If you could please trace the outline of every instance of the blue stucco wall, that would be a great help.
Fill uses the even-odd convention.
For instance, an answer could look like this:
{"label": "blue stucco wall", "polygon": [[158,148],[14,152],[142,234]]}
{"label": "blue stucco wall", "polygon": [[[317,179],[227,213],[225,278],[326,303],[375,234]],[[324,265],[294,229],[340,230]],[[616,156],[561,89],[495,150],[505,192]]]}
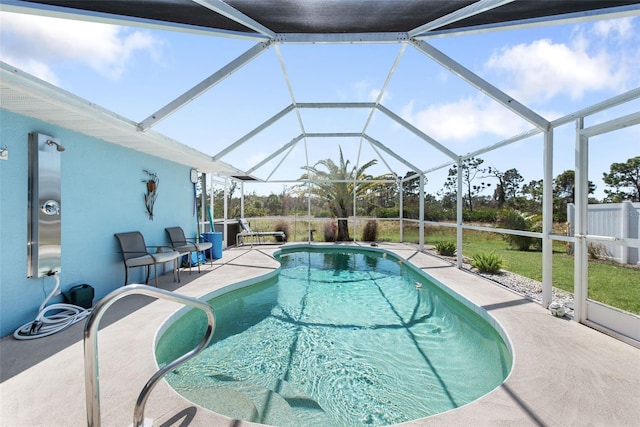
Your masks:
{"label": "blue stucco wall", "polygon": [[[165,227],[181,225],[187,234],[193,236],[196,230],[196,220],[193,210],[193,186],[189,179],[189,167],[158,158],[23,116],[0,109],[0,146],[8,146],[9,159],[0,161],[0,336],[5,336],[21,325],[33,319],[47,292],[52,289],[54,282],[52,278],[27,279],[28,133],[37,132],[58,138],[67,151],[61,153],[62,264],[60,278],[63,292],[76,284],[87,283],[94,287],[98,299],[124,284],[124,270],[114,233],[137,230],[143,233],[148,245],[168,244]],[[147,216],[143,196],[146,190],[144,169],[157,173],[159,179],[158,196],[155,204],[153,221]],[[144,268],[131,270],[129,282],[142,282]],[[63,301],[61,296],[51,302]]]}

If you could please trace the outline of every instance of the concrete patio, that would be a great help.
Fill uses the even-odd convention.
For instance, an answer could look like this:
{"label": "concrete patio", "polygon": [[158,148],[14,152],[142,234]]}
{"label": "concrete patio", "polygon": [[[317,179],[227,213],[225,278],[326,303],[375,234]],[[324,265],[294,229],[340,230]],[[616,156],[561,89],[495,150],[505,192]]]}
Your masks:
{"label": "concrete patio", "polygon": [[[478,276],[462,271],[435,257],[419,252],[412,246],[401,244],[381,244],[380,248],[388,250],[409,261],[477,305],[484,308],[503,326],[514,348],[514,368],[507,381],[495,390],[474,402],[450,412],[402,424],[408,426],[514,426],[637,426],[640,419],[640,350],[576,322],[551,316],[543,307]],[[82,322],[54,336],[28,341],[17,341],[10,336],[2,339],[0,349],[0,424],[4,426],[76,426],[86,424],[82,330]],[[142,387],[156,370],[153,349],[156,331],[168,316],[181,307],[177,304],[141,296],[133,296],[118,302],[105,315],[99,337],[100,387],[102,424],[106,426],[126,426],[132,423],[134,403]],[[256,279],[279,268],[272,256],[279,246],[259,245],[251,249],[244,247],[224,250],[223,258],[202,266],[202,273],[182,271],[180,284],[173,283],[171,273],[159,278],[160,287],[196,298],[233,283]],[[151,395],[144,416],[156,426],[247,426],[256,424],[230,419],[191,404],[161,382]]]}

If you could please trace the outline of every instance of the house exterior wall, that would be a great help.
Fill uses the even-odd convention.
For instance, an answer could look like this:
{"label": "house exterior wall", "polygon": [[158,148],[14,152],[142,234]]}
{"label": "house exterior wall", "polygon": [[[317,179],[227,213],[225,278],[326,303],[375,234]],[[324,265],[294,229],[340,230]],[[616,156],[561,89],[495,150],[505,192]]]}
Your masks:
{"label": "house exterior wall", "polygon": [[[86,283],[94,287],[97,300],[124,284],[124,269],[114,232],[141,231],[148,245],[168,244],[165,227],[182,226],[188,236],[196,233],[193,186],[189,179],[189,167],[132,150],[5,110],[0,109],[0,145],[8,149],[8,160],[0,160],[0,337],[10,334],[18,327],[35,318],[38,308],[55,283],[52,277],[27,279],[28,134],[32,131],[56,137],[66,149],[61,155],[61,271],[59,275],[63,292],[77,284]],[[144,201],[146,169],[157,174],[159,182],[153,220],[149,220]],[[144,281],[144,268],[130,270],[129,283]],[[52,299],[49,303],[62,302],[62,295]]]}

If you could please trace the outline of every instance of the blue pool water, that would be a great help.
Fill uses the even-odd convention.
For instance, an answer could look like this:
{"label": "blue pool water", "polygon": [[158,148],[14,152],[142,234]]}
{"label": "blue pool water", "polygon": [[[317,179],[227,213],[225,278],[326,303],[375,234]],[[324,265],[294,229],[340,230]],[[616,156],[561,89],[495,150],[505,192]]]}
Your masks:
{"label": "blue pool water", "polygon": [[[475,400],[498,386],[506,379],[512,364],[511,355],[500,334],[482,317],[431,282],[428,276],[385,253],[352,249],[310,249],[290,251],[284,248],[279,257],[282,267],[278,276],[261,283],[227,293],[211,300],[216,316],[216,328],[212,344],[199,355],[165,377],[172,387],[189,400],[229,417],[278,426],[383,426],[425,417],[455,408]],[[204,315],[194,311],[175,321],[159,339],[156,351],[158,363],[162,366],[194,347],[202,337],[206,323]]]}

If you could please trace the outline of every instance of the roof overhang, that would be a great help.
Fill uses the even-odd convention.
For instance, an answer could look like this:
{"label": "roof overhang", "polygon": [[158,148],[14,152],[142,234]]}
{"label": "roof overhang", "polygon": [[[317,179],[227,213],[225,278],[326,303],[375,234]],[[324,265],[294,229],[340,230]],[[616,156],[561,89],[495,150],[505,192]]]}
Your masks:
{"label": "roof overhang", "polygon": [[139,131],[136,123],[19,70],[0,61],[0,104],[3,109],[19,114],[30,117],[128,148],[196,168],[200,171],[225,176],[245,176],[244,172],[220,161],[214,161],[212,157],[159,133],[151,131],[143,132]]}

